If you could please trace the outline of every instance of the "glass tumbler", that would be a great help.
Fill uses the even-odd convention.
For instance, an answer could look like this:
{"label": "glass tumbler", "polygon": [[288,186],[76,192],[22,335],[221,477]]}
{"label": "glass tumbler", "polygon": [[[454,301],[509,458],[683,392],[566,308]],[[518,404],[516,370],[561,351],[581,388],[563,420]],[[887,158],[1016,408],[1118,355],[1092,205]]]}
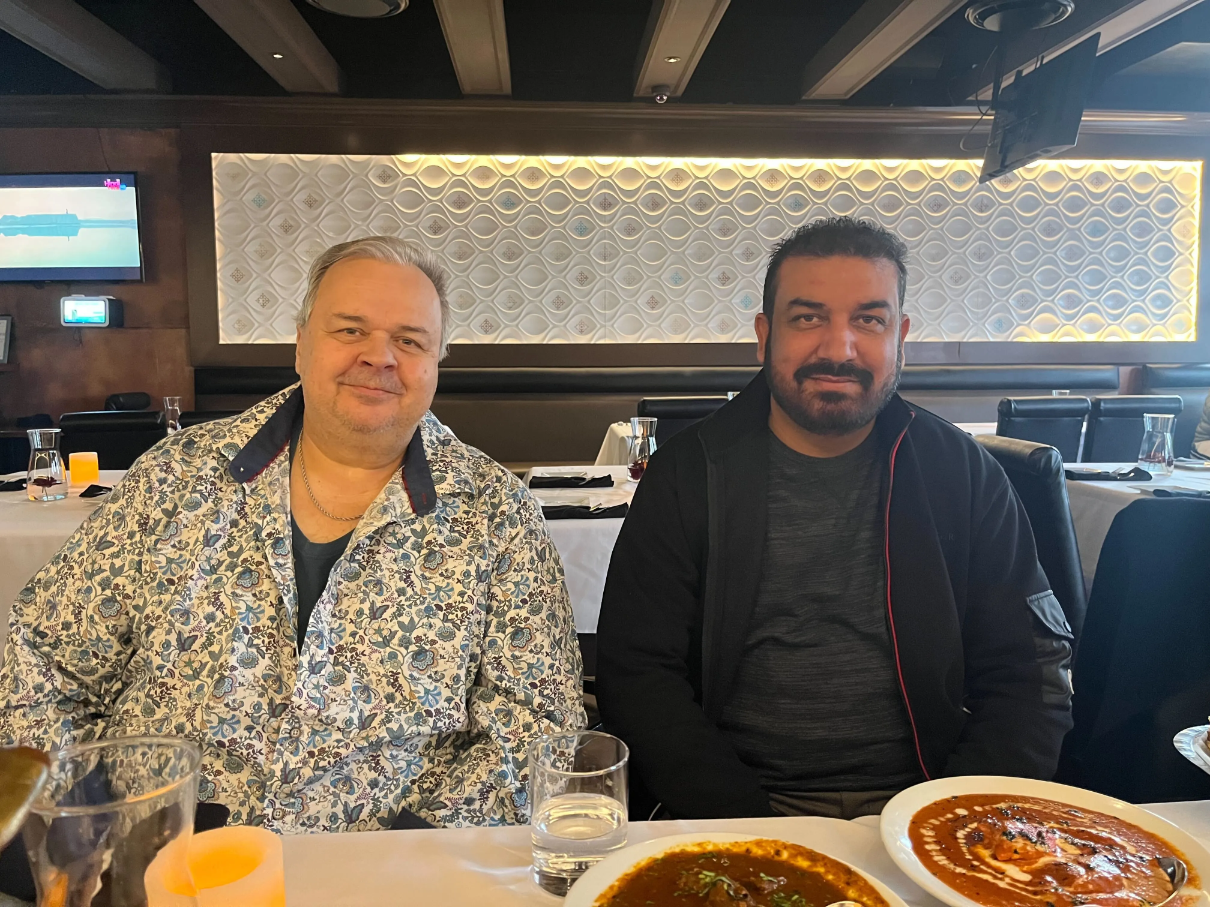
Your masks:
{"label": "glass tumbler", "polygon": [[635,417],[630,419],[631,427],[631,435],[628,454],[628,471],[631,479],[637,481],[642,478],[649,458],[655,451],[657,446],[655,435],[657,419],[653,417]]}
{"label": "glass tumbler", "polygon": [[603,732],[574,731],[543,736],[534,741],[529,750],[531,823],[534,880],[542,889],[563,897],[578,878],[594,864],[625,845],[627,837],[627,778],[628,748],[621,740]]}
{"label": "glass tumbler", "polygon": [[49,778],[31,809],[22,832],[38,892],[38,907],[72,907],[99,904],[120,907],[198,907],[188,864],[188,851],[194,823],[200,753],[196,745],[180,738],[128,737],[89,742],[52,752]]}
{"label": "glass tumbler", "polygon": [[1173,433],[1176,416],[1168,414],[1143,414],[1144,434],[1139,454],[1138,465],[1153,475],[1168,476],[1172,474],[1174,464]]}
{"label": "glass tumbler", "polygon": [[181,413],[181,398],[178,396],[165,396],[163,399],[163,411],[168,434],[171,434],[181,429],[180,421]]}
{"label": "glass tumbler", "polygon": [[59,448],[60,436],[60,429],[29,429],[27,433],[29,441],[30,451],[27,475],[27,493],[29,500],[42,502],[66,499],[67,491],[62,459]]}

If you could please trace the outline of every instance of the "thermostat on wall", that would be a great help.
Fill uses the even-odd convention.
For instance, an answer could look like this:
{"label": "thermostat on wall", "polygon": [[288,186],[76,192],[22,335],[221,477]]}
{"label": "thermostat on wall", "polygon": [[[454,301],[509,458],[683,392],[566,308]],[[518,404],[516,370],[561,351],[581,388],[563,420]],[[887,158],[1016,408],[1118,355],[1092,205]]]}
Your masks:
{"label": "thermostat on wall", "polygon": [[109,296],[97,296],[71,295],[61,298],[61,324],[65,326],[84,327],[121,327],[123,323],[123,310],[121,301]]}

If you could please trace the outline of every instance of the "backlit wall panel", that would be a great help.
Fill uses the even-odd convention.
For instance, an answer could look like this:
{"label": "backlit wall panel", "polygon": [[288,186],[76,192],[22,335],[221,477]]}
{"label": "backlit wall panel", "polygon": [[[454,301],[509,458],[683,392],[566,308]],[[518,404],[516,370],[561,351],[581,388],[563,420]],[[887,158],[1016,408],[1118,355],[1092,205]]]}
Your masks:
{"label": "backlit wall panel", "polygon": [[291,342],[309,261],[333,243],[373,233],[400,235],[437,253],[451,272],[452,340],[464,343],[714,342],[751,341],[770,246],[800,224],[835,213],[870,218],[900,233],[912,253],[907,305],[917,341],[1086,341],[1195,339],[1201,162],[1045,162],[978,186],[976,161],[778,160],[414,155],[375,156],[214,154],[213,163],[220,338],[223,343]]}

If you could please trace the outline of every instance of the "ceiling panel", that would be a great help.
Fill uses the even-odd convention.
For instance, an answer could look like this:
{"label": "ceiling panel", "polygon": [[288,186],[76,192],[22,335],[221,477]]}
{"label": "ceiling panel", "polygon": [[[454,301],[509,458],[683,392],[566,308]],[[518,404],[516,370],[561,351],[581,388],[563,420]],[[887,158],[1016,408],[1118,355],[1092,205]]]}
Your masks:
{"label": "ceiling panel", "polygon": [[0,94],[79,94],[103,91],[100,87],[3,30],[0,30]]}
{"label": "ceiling panel", "polygon": [[461,97],[458,81],[432,0],[412,0],[402,14],[380,19],[361,19],[332,14],[311,6],[303,0],[294,0],[295,5],[346,75],[344,94],[355,97],[423,99],[457,99]]}

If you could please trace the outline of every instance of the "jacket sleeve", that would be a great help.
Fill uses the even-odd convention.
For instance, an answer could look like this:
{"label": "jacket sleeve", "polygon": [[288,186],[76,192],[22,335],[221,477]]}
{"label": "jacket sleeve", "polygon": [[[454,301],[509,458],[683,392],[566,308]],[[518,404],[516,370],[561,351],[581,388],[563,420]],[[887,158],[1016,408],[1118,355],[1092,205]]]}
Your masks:
{"label": "jacket sleeve", "polygon": [[134,654],[131,630],[132,616],[140,612],[146,592],[141,563],[153,505],[149,471],[136,463],[111,494],[20,592],[10,614],[9,631],[0,677],[0,743],[51,748],[100,736],[120,691],[123,673]]}
{"label": "jacket sleeve", "polygon": [[528,748],[539,735],[585,727],[581,657],[562,566],[536,501],[511,477],[501,504],[491,518],[494,541],[483,634],[477,655],[478,669],[468,693],[466,732],[450,735],[429,762],[432,767],[415,783],[420,803],[411,798],[405,805],[441,826],[526,824],[529,820],[528,786]]}
{"label": "jacket sleeve", "polygon": [[597,698],[606,729],[620,736],[630,746],[632,767],[650,793],[676,818],[739,817],[773,815],[756,773],[744,763],[697,703],[690,665],[696,630],[702,569],[684,532],[672,446],[653,457],[639,486],[612,555],[598,628]]}
{"label": "jacket sleeve", "polygon": [[1025,511],[1003,472],[993,463],[986,463],[982,487],[974,498],[969,593],[963,632],[966,671],[964,707],[971,713],[962,735],[945,768],[946,775],[993,774],[1050,779],[1054,775],[1064,734],[1071,728],[1071,681],[1072,633],[1037,559],[1033,536]]}

